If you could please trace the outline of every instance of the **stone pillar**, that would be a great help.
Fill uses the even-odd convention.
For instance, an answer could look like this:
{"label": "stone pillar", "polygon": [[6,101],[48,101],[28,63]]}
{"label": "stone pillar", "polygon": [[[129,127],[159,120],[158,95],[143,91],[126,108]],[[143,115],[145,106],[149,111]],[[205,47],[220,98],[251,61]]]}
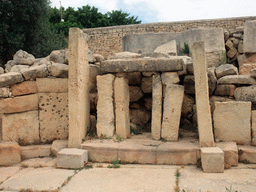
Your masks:
{"label": "stone pillar", "polygon": [[69,74],[68,87],[69,109],[69,135],[68,148],[79,148],[90,124],[90,118],[89,120],[90,112],[89,87],[89,71],[88,54],[88,50],[87,35],[77,28],[70,28],[69,33]]}
{"label": "stone pillar", "polygon": [[122,138],[128,138],[130,135],[130,127],[129,108],[129,89],[128,80],[125,73],[118,73],[114,83],[114,90],[115,108],[115,112],[116,118],[115,116],[116,128],[116,134]]}
{"label": "stone pillar", "polygon": [[195,80],[196,103],[197,111],[198,129],[199,133],[200,147],[213,147],[214,143],[212,125],[211,115],[209,101],[209,95],[208,82],[207,71],[206,56],[205,51],[204,42],[197,42],[192,45],[192,51],[193,65]]}
{"label": "stone pillar", "polygon": [[174,141],[178,140],[179,130],[181,112],[184,94],[184,86],[173,84],[168,84],[166,88],[166,92],[164,100],[163,115],[162,128],[162,132],[161,134],[162,138],[166,138],[166,140]]}
{"label": "stone pillar", "polygon": [[114,135],[115,127],[114,105],[113,103],[114,89],[114,85],[115,76],[111,74],[107,74],[102,76],[98,75],[97,78],[98,100],[97,105],[97,123],[96,127],[98,136],[105,135],[108,137],[112,137]]}
{"label": "stone pillar", "polygon": [[160,76],[160,74],[155,74],[154,76],[153,74],[153,78],[152,95],[152,109],[151,128],[152,138],[156,140],[158,140],[161,138],[161,134],[162,116],[162,84]]}

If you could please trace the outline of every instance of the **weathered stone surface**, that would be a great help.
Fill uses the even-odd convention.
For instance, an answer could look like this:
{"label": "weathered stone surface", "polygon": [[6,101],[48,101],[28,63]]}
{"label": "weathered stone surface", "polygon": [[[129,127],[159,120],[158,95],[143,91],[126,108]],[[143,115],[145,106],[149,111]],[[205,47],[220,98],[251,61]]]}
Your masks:
{"label": "weathered stone surface", "polygon": [[124,74],[123,77],[116,77],[114,83],[114,88],[115,114],[115,118],[116,134],[122,138],[128,138],[130,135],[130,129],[129,122],[130,124],[129,111],[129,91],[128,78],[127,80]]}
{"label": "weathered stone surface", "polygon": [[17,65],[13,66],[10,70],[10,72],[16,72],[20,73],[21,71],[21,69],[27,69],[30,67],[27,65]]}
{"label": "weathered stone surface", "polygon": [[141,84],[141,88],[144,94],[145,93],[151,93],[152,91],[152,76],[150,77],[143,77],[142,80]]}
{"label": "weathered stone surface", "polygon": [[22,160],[21,167],[36,168],[44,168],[42,167],[56,168],[57,162],[57,158],[49,157],[41,157],[37,158],[27,159],[23,161]]}
{"label": "weathered stone surface", "polygon": [[129,86],[129,92],[130,98],[130,102],[135,102],[139,100],[139,99],[143,97],[143,94],[141,89],[139,88],[141,87],[133,86]]}
{"label": "weathered stone surface", "polygon": [[153,78],[152,95],[152,113],[151,124],[151,128],[152,138],[156,140],[159,140],[161,137],[162,116],[162,86],[161,77],[159,74],[155,74],[154,76],[153,74]]}
{"label": "weathered stone surface", "polygon": [[208,68],[208,81],[209,91],[209,95],[212,95],[214,92],[216,88],[217,84],[217,79],[215,75],[215,67],[210,67],[212,68]]}
{"label": "weathered stone surface", "polygon": [[184,94],[184,96],[182,106],[181,116],[183,117],[187,117],[188,115],[192,115],[193,111],[193,106],[195,103],[195,99],[192,97],[186,94]]}
{"label": "weathered stone surface", "polygon": [[196,97],[197,116],[198,122],[199,137],[200,143],[200,147],[213,147],[214,143],[212,128],[212,124],[210,108],[209,101],[208,77],[207,76],[205,48],[204,42],[197,42],[193,44],[192,49],[193,63],[195,79]]}
{"label": "weathered stone surface", "polygon": [[201,148],[201,159],[203,171],[207,173],[223,173],[224,171],[224,153],[220,148],[216,147],[205,147]]}
{"label": "weathered stone surface", "polygon": [[30,94],[37,93],[37,86],[35,81],[24,81],[24,82],[16,84],[14,84],[11,86],[12,92],[13,95],[16,96],[25,95]]}
{"label": "weathered stone surface", "polygon": [[17,64],[33,65],[35,61],[35,57],[31,54],[29,54],[25,51],[19,50],[20,51],[16,52],[13,58],[14,62]]}
{"label": "weathered stone surface", "polygon": [[40,93],[57,93],[68,92],[68,79],[64,78],[37,78],[36,81],[37,86],[39,94]]}
{"label": "weathered stone surface", "polygon": [[237,59],[238,59],[239,67],[240,69],[243,64],[247,64],[256,63],[256,54],[254,53],[255,54],[251,53],[253,54],[246,54],[238,55]]}
{"label": "weathered stone surface", "polygon": [[254,163],[255,165],[256,161],[256,147],[252,146],[240,146],[242,145],[238,146],[239,152],[239,162],[246,163],[246,164],[250,163]]}
{"label": "weathered stone surface", "polygon": [[256,110],[252,110],[251,113],[252,128],[251,126],[252,129],[252,145],[256,146]]}
{"label": "weathered stone surface", "polygon": [[0,111],[2,111],[2,113],[15,113],[28,111],[37,110],[38,108],[38,103],[39,101],[38,96],[37,94],[33,94],[31,95],[21,96],[19,97],[9,98],[1,100],[0,101]]}
{"label": "weathered stone surface", "polygon": [[39,78],[47,77],[48,75],[48,69],[47,65],[42,65],[38,66],[33,66],[29,68],[25,69],[21,69],[21,72],[25,79],[26,80],[34,79]]}
{"label": "weathered stone surface", "polygon": [[3,141],[14,141],[22,143],[24,145],[28,144],[37,143],[39,142],[39,128],[38,111],[31,111],[27,112],[12,114],[7,114],[3,115],[2,126],[2,137]]}
{"label": "weathered stone surface", "polygon": [[96,79],[97,75],[101,74],[100,73],[99,67],[96,65],[90,64],[89,69],[89,80],[90,82],[89,87],[90,85],[89,90],[90,93],[94,93],[97,92],[96,82],[97,84]]}
{"label": "weathered stone surface", "polygon": [[55,62],[55,63],[68,64],[68,62],[69,50],[67,49],[63,50],[56,50],[52,51],[50,55],[49,60]]}
{"label": "weathered stone surface", "polygon": [[256,21],[246,21],[244,25],[244,52],[247,53],[255,53],[256,51]]}
{"label": "weathered stone surface", "polygon": [[238,43],[239,45],[240,40],[234,37],[231,37],[230,39],[232,42],[234,46],[234,48],[238,48]]}
{"label": "weathered stone surface", "polygon": [[188,73],[193,75],[194,73],[193,67],[193,63],[192,62],[188,63],[187,63],[186,67],[187,65],[187,69]]}
{"label": "weathered stone surface", "polygon": [[244,53],[244,44],[242,40],[241,40],[238,45],[238,52],[240,53]]}
{"label": "weathered stone surface", "polygon": [[105,60],[104,56],[103,56],[99,54],[93,54],[94,59],[95,57],[96,62],[103,62],[101,61]]}
{"label": "weathered stone surface", "polygon": [[21,149],[17,142],[1,142],[0,145],[0,166],[8,166],[13,164],[20,163],[21,161]]}
{"label": "weathered stone surface", "polygon": [[224,64],[226,65],[222,65],[216,68],[216,75],[218,79],[224,76],[231,75],[236,75],[238,74],[238,70],[237,67],[233,66],[235,65],[229,64]]}
{"label": "weathered stone surface", "polygon": [[227,52],[227,56],[230,58],[233,58],[237,53],[238,52],[236,48],[234,47],[233,47]]}
{"label": "weathered stone surface", "polygon": [[184,83],[185,93],[188,94],[195,94],[195,82],[194,75],[186,75],[184,79]]}
{"label": "weathered stone surface", "polygon": [[163,53],[168,54],[172,56],[177,56],[177,51],[176,40],[173,40],[169,42],[158,47],[153,51],[156,53]]}
{"label": "weathered stone surface", "polygon": [[178,76],[177,72],[165,72],[161,74],[162,83],[166,85],[169,84],[176,84],[180,82],[179,76]]}
{"label": "weathered stone surface", "polygon": [[221,96],[217,96],[213,95],[215,96],[211,96],[210,101],[211,112],[212,114],[215,109],[215,102],[230,102],[231,101],[232,102],[236,100],[232,98],[233,99]]}
{"label": "weathered stone surface", "polygon": [[251,140],[251,127],[250,123],[251,113],[251,102],[245,102],[237,101],[235,102],[215,102],[215,109],[213,115],[214,124],[215,132],[215,139],[217,139],[221,141],[225,141],[230,142],[230,141],[235,142],[238,144],[250,144]]}
{"label": "weathered stone surface", "polygon": [[239,72],[240,75],[250,75],[250,71],[255,68],[256,68],[256,63],[252,64],[244,64],[240,67]]}
{"label": "weathered stone surface", "polygon": [[11,72],[10,71],[13,66],[15,66],[15,62],[13,60],[9,60],[5,65],[5,73]]}
{"label": "weathered stone surface", "polygon": [[129,110],[130,116],[130,122],[137,125],[142,125],[146,124],[149,120],[151,116],[151,115],[150,111],[144,110],[146,109],[131,109]]}
{"label": "weathered stone surface", "polygon": [[[0,183],[2,183],[8,179],[9,178],[16,174],[20,169],[20,167],[0,167]],[[7,191],[3,191],[1,192],[5,192]]]}
{"label": "weathered stone surface", "polygon": [[55,63],[50,61],[49,62],[49,57],[51,56],[48,56],[44,58],[38,58],[36,59],[34,64],[31,66],[36,66],[45,65],[49,66],[50,65],[53,63]]}
{"label": "weathered stone surface", "polygon": [[246,87],[237,87],[234,93],[234,98],[235,96],[236,101],[249,101],[255,104],[256,102],[256,86],[250,86]]}
{"label": "weathered stone surface", "polygon": [[256,68],[252,69],[251,69],[250,73],[251,77],[252,77],[256,78]]}
{"label": "weathered stone surface", "polygon": [[126,51],[124,52],[115,53],[114,56],[107,58],[112,60],[113,59],[127,59],[136,58],[140,58],[141,56],[141,54],[134,53]]}
{"label": "weathered stone surface", "polygon": [[154,72],[142,72],[142,75],[146,77],[149,77],[153,75],[154,74],[156,73]]}
{"label": "weathered stone surface", "polygon": [[36,158],[45,157],[49,157],[51,152],[51,145],[32,145],[30,146],[22,146],[21,149],[21,156],[22,160],[27,159]]}
{"label": "weathered stone surface", "polygon": [[53,141],[53,142],[51,146],[51,151],[56,157],[57,155],[57,153],[61,150],[68,147],[68,140],[57,140]]}
{"label": "weathered stone surface", "polygon": [[11,97],[12,93],[11,94],[10,88],[6,87],[2,87],[4,88],[0,88],[0,98],[4,98]]}
{"label": "weathered stone surface", "polygon": [[118,59],[114,60],[106,60],[101,63],[101,68],[103,71],[110,72],[135,72],[137,71],[142,72],[146,71],[144,72],[165,71],[179,71],[183,70],[183,65],[185,64],[184,57],[180,56],[174,56],[170,58],[146,58],[132,59],[122,60]]}
{"label": "weathered stone surface", "polygon": [[48,66],[49,75],[56,77],[64,78],[68,78],[68,65],[64,64],[56,63],[52,63],[52,64]]}
{"label": "weathered stone surface", "polygon": [[91,65],[91,62],[93,65],[96,61],[96,60],[93,55],[91,50],[88,50],[88,61]]}
{"label": "weathered stone surface", "polygon": [[166,90],[166,95],[164,99],[163,110],[163,115],[162,128],[161,137],[173,141],[178,140],[178,136],[180,120],[182,105],[184,93],[184,87],[180,85],[170,84],[168,84]]}
{"label": "weathered stone surface", "polygon": [[60,168],[79,168],[84,167],[84,164],[88,162],[88,151],[83,149],[67,148],[65,148],[58,152],[57,157],[57,167]]}
{"label": "weathered stone surface", "polygon": [[220,84],[230,84],[247,85],[254,85],[256,84],[256,80],[249,75],[228,75],[230,76],[225,76],[219,79],[217,83]]}
{"label": "weathered stone surface", "polygon": [[220,96],[229,96],[233,97],[234,95],[234,94],[236,87],[235,85],[218,85],[214,93],[215,95]]}
{"label": "weathered stone surface", "polygon": [[96,112],[97,108],[98,94],[96,93],[91,93],[89,94],[90,102],[90,112]]}
{"label": "weathered stone surface", "polygon": [[237,62],[238,60],[239,69],[245,62],[246,58],[245,54],[240,54],[237,56]]}
{"label": "weathered stone surface", "polygon": [[127,73],[127,77],[129,82],[129,85],[137,85],[141,84],[141,72],[130,72],[132,73]]}
{"label": "weathered stone surface", "polygon": [[39,93],[39,105],[40,109],[39,112],[40,134],[41,142],[52,141],[56,139],[67,139],[68,135],[68,126],[69,124],[68,119],[69,121],[68,114],[68,93]]}
{"label": "weathered stone surface", "polygon": [[227,169],[231,167],[232,166],[238,166],[238,148],[235,142],[219,142],[221,143],[216,143],[216,147],[220,148],[224,153],[224,168]]}
{"label": "weathered stone surface", "polygon": [[231,40],[229,39],[228,39],[225,44],[225,45],[228,49],[229,51],[233,46],[233,44]]}
{"label": "weathered stone surface", "polygon": [[108,137],[112,137],[114,133],[115,127],[114,107],[113,100],[114,91],[113,88],[113,83],[115,78],[116,77],[111,74],[106,74],[108,75],[97,76],[98,99],[97,108],[97,134],[98,136],[105,135]]}
{"label": "weathered stone surface", "polygon": [[0,87],[4,87],[12,84],[18,83],[24,81],[23,77],[22,77],[21,73],[13,72],[9,72],[11,73],[7,73],[0,75]]}
{"label": "weathered stone surface", "polygon": [[152,98],[150,97],[145,97],[143,101],[144,105],[146,109],[147,110],[151,111],[152,109]]}

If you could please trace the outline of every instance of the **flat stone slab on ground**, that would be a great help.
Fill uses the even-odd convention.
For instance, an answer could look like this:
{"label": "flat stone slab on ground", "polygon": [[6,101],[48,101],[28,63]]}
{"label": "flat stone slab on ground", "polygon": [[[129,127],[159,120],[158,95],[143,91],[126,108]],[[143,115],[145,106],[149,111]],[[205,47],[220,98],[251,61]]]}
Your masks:
{"label": "flat stone slab on ground", "polygon": [[131,59],[123,60],[119,59],[113,60],[106,60],[102,62],[101,63],[100,67],[103,71],[108,72],[134,72],[138,71],[142,72],[167,71],[182,71],[185,64],[185,60],[183,56],[174,56],[170,58],[147,58]]}
{"label": "flat stone slab on ground", "polygon": [[0,184],[2,183],[10,177],[17,173],[20,169],[20,167],[0,167]]}
{"label": "flat stone slab on ground", "polygon": [[47,157],[43,157],[45,158],[38,158],[28,159],[24,161],[22,161],[21,166],[21,167],[25,168],[23,167],[31,167],[35,168],[44,167],[55,167],[57,163],[57,158]]}
{"label": "flat stone slab on ground", "polygon": [[32,168],[28,168],[26,169],[20,170],[19,172],[10,178],[1,185],[0,186],[1,188],[2,186],[4,190],[16,190],[20,191],[22,189],[30,189],[34,191],[51,191],[56,190],[61,187],[63,183],[75,174],[73,170],[54,169],[52,168],[40,168],[36,169]]}

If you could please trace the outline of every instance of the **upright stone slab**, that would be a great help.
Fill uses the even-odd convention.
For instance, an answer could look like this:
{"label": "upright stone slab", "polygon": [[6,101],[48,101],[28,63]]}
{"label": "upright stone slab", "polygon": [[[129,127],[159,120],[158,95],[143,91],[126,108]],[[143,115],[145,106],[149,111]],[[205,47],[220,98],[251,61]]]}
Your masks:
{"label": "upright stone slab", "polygon": [[114,89],[115,107],[115,111],[116,119],[115,117],[116,127],[116,134],[122,138],[128,138],[130,134],[130,128],[129,121],[130,123],[129,112],[129,89],[128,80],[125,76],[125,74],[121,74],[121,77],[116,77],[114,84]]}
{"label": "upright stone slab", "polygon": [[98,136],[105,135],[108,137],[112,137],[114,135],[115,127],[115,120],[114,111],[113,98],[114,92],[113,87],[115,76],[111,74],[106,74],[108,75],[97,76],[98,99],[97,108],[97,124],[96,126],[97,130],[97,134]]}
{"label": "upright stone slab", "polygon": [[69,33],[69,74],[68,87],[69,109],[69,140],[68,147],[80,147],[82,140],[85,136],[87,129],[90,125],[90,121],[89,117],[90,113],[89,87],[89,74],[88,51],[88,46],[87,39],[88,41],[87,35],[83,33],[81,29],[75,28],[70,28]]}
{"label": "upright stone slab", "polygon": [[255,20],[253,21],[249,21],[245,22],[244,29],[244,52],[247,53],[255,53],[256,51],[256,22]]}
{"label": "upright stone slab", "polygon": [[210,112],[208,84],[207,70],[206,59],[205,53],[204,42],[197,42],[193,44],[192,49],[193,64],[195,80],[196,96],[197,115],[200,146],[203,147],[213,147],[214,143],[212,127],[211,112]]}
{"label": "upright stone slab", "polygon": [[163,114],[162,128],[161,137],[166,139],[167,140],[174,141],[178,140],[180,119],[182,106],[184,94],[184,87],[180,85],[170,84],[166,86],[166,94],[164,99]]}
{"label": "upright stone slab", "polygon": [[152,109],[151,128],[152,138],[156,140],[158,140],[161,138],[161,134],[162,116],[162,84],[160,76],[160,74],[155,74],[154,76],[153,74],[153,78],[152,95]]}
{"label": "upright stone slab", "polygon": [[214,124],[215,135],[215,139],[217,139],[223,141],[228,142],[232,141],[237,143],[238,144],[250,144],[251,140],[251,127],[250,123],[251,113],[251,102],[248,102],[237,101],[233,102],[215,102],[215,110],[213,114]]}
{"label": "upright stone slab", "polygon": [[252,124],[252,145],[256,146],[256,110],[252,110],[251,112]]}

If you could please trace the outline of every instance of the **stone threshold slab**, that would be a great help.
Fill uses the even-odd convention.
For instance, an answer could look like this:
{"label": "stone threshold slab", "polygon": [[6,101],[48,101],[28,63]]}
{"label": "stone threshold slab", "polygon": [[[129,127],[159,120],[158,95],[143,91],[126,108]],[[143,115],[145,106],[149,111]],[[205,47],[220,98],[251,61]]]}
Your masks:
{"label": "stone threshold slab", "polygon": [[155,72],[160,71],[158,72],[171,71],[182,71],[185,64],[187,60],[186,57],[182,56],[172,56],[174,57],[166,58],[162,58],[164,57],[158,58],[140,58],[124,59],[106,60],[101,62],[100,67],[104,72],[137,72]]}

